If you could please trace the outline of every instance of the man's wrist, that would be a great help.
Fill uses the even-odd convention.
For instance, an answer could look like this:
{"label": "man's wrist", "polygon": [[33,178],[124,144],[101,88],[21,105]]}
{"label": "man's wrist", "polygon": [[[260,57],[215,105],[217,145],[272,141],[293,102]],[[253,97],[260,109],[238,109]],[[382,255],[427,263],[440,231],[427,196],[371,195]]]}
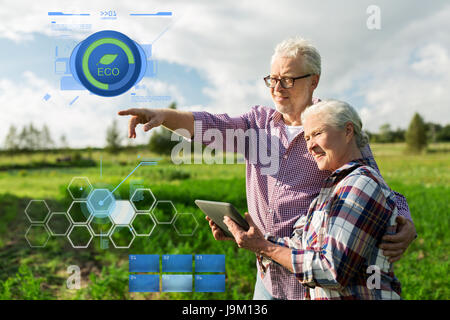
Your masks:
{"label": "man's wrist", "polygon": [[275,251],[278,246],[269,241],[265,239],[261,239],[261,242],[259,246],[259,252],[256,252],[260,255],[264,256],[268,258],[272,258],[271,257]]}
{"label": "man's wrist", "polygon": [[157,109],[157,112],[161,114],[160,115],[162,118],[162,125],[166,127],[169,127],[166,125],[167,123],[168,118],[169,118],[167,113],[173,110],[167,108],[165,109]]}

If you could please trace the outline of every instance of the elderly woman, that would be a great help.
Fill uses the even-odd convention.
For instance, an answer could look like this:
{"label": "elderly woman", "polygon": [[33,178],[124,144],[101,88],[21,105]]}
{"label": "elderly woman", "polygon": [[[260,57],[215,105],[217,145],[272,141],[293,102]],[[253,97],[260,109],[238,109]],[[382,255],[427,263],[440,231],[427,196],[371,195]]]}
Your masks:
{"label": "elderly woman", "polygon": [[247,213],[246,218],[252,227],[246,232],[226,216],[224,221],[234,236],[239,247],[245,248],[265,257],[260,263],[263,270],[267,270],[271,263],[278,263],[294,273],[300,283],[309,288],[306,298],[315,299],[400,299],[400,284],[393,274],[393,266],[383,254],[378,246],[383,235],[395,232],[397,211],[394,194],[379,175],[363,158],[359,149],[367,143],[367,137],[361,130],[362,126],[360,118],[353,108],[346,103],[334,100],[328,100],[316,104],[306,109],[302,115],[302,120],[308,151],[314,158],[319,169],[329,171],[330,175],[323,183],[321,191],[311,204],[307,215],[300,218],[296,223],[291,237],[280,238],[269,235],[263,236]]}

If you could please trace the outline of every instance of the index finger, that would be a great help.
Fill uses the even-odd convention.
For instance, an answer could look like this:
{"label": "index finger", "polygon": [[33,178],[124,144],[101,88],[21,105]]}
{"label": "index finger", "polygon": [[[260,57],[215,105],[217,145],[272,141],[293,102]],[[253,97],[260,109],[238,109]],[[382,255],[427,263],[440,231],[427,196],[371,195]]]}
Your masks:
{"label": "index finger", "polygon": [[118,115],[124,116],[125,115],[140,115],[140,110],[136,108],[129,108],[131,109],[122,110],[118,112]]}
{"label": "index finger", "polygon": [[385,243],[381,243],[379,246],[381,249],[390,251],[395,250],[400,250],[398,249],[404,250],[405,248],[405,246],[403,242],[389,242]]}
{"label": "index finger", "polygon": [[397,243],[406,241],[406,236],[401,232],[399,232],[399,233],[391,235],[385,235],[382,237],[382,241],[392,242]]}
{"label": "index finger", "polygon": [[250,224],[248,225],[255,226],[255,224],[252,219],[249,213],[247,212],[245,212],[245,220]]}

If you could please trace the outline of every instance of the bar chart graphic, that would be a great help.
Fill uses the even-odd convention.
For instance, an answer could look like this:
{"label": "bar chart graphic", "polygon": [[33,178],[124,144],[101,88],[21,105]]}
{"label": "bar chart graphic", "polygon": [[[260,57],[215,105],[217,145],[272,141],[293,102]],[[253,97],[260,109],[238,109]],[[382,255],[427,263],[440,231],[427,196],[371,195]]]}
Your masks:
{"label": "bar chart graphic", "polygon": [[163,255],[147,254],[137,254],[135,255],[129,255],[129,292],[225,292],[225,255],[205,254],[167,254]]}

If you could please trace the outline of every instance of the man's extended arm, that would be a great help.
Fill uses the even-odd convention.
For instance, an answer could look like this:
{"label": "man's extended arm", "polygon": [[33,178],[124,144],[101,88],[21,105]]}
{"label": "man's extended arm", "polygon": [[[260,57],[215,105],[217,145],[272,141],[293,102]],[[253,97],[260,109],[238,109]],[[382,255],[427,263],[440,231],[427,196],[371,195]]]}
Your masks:
{"label": "man's extended arm", "polygon": [[[204,134],[210,129],[219,130],[224,138],[229,130],[237,131],[240,129],[243,133],[248,127],[248,114],[233,118],[225,114],[212,114],[205,112],[191,112],[172,109],[156,109],[134,108],[131,109],[119,111],[118,115],[130,115],[129,128],[129,138],[136,138],[136,133],[135,129],[138,124],[144,124],[144,131],[148,131],[151,129],[162,125],[172,131],[179,129],[185,129],[176,132],[187,138],[205,144],[212,142]],[[226,139],[222,139],[223,146],[223,150],[236,151],[235,142],[228,146]],[[217,143],[215,140],[213,143]]]}
{"label": "man's extended arm", "polygon": [[180,129],[185,129],[189,132],[189,136],[183,135],[187,138],[191,138],[194,133],[194,117],[192,112],[170,109],[155,109],[133,108],[132,109],[124,110],[118,112],[119,115],[131,115],[129,122],[129,138],[136,138],[136,133],[135,129],[138,124],[144,124],[144,131],[148,131],[153,128],[161,125],[173,131]]}

